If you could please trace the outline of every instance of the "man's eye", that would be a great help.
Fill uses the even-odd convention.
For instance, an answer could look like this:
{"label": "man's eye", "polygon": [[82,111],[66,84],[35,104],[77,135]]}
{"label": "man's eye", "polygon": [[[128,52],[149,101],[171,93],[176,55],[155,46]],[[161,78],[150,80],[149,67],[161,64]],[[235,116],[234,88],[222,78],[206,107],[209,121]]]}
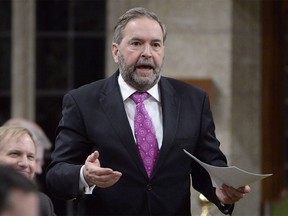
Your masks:
{"label": "man's eye", "polygon": [[31,155],[32,156],[28,156],[29,160],[34,161],[35,159],[35,157]]}
{"label": "man's eye", "polygon": [[140,42],[134,41],[136,42],[132,42],[131,45],[135,46],[139,46],[140,44]]}
{"label": "man's eye", "polygon": [[162,46],[161,43],[153,43],[152,46],[155,51],[159,51],[160,50]]}
{"label": "man's eye", "polygon": [[161,46],[161,44],[159,43],[153,43],[152,46],[156,48],[160,48]]}
{"label": "man's eye", "polygon": [[19,156],[19,153],[15,152],[11,152],[9,155],[12,157],[16,157]]}

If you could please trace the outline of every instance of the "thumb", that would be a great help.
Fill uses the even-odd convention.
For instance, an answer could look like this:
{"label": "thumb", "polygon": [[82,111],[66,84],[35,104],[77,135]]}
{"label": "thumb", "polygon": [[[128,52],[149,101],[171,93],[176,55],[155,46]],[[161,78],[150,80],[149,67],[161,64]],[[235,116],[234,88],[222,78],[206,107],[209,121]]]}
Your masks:
{"label": "thumb", "polygon": [[97,161],[99,157],[99,152],[97,151],[95,151],[89,155],[86,160],[86,162],[90,162],[93,163]]}

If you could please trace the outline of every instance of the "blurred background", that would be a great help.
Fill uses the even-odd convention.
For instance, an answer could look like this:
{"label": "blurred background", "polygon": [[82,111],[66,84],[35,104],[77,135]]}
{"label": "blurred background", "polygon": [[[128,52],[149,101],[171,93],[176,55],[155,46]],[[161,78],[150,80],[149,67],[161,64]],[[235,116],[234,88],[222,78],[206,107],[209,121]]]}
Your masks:
{"label": "blurred background", "polygon": [[[114,73],[117,68],[112,59],[111,52],[111,37],[114,26],[119,16],[132,7],[141,6],[154,11],[166,25],[168,34],[163,75],[172,77],[196,84],[209,92],[217,135],[223,151],[227,156],[230,165],[235,165],[248,171],[259,173],[273,173],[272,177],[251,185],[253,191],[236,205],[233,216],[274,215],[275,209],[286,197],[286,189],[288,185],[288,118],[287,114],[288,106],[288,0],[111,0],[0,0],[0,125],[12,117],[20,117],[32,120],[41,126],[53,144],[55,137],[55,130],[61,117],[62,96],[69,90],[106,77]],[[73,207],[70,202],[61,201],[51,196],[58,215],[73,215]],[[193,215],[200,215],[199,194],[191,188],[192,208]],[[45,187],[45,173],[37,177],[42,190],[49,194]],[[52,148],[45,153],[45,167],[49,162]],[[222,215],[212,206],[210,210],[210,215]]]}

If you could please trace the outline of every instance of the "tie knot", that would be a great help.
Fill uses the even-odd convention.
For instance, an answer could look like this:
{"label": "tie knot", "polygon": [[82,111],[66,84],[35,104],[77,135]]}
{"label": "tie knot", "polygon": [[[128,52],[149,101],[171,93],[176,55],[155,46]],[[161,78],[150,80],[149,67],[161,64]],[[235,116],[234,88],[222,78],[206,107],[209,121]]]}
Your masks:
{"label": "tie knot", "polygon": [[146,99],[148,98],[149,94],[146,92],[136,92],[130,96],[131,98],[136,104],[141,103]]}

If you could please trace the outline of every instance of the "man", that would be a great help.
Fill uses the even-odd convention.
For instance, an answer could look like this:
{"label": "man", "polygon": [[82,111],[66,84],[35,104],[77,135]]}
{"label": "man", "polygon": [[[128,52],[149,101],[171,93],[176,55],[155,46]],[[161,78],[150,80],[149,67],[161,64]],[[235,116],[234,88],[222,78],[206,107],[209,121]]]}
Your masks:
{"label": "man", "polygon": [[38,201],[39,203],[38,196],[36,186],[28,179],[14,169],[13,167],[0,165],[0,216],[39,216],[38,211]]}
{"label": "man", "polygon": [[[36,157],[36,145],[29,130],[25,128],[18,126],[2,126],[0,129],[0,164],[13,166],[19,173],[21,173],[29,179],[33,181],[35,175],[36,165],[35,159]],[[39,200],[40,204],[39,215],[44,216],[54,216],[54,209],[51,201],[48,196],[43,193],[38,192]]]}
{"label": "man", "polygon": [[163,64],[166,34],[166,30],[164,26],[155,14],[143,8],[133,8],[121,16],[114,30],[112,49],[112,53],[115,63],[119,65],[119,70],[109,78],[86,85],[70,92],[64,96],[62,118],[58,126],[55,150],[52,154],[52,162],[48,168],[47,179],[48,185],[55,194],[66,199],[79,198],[79,215],[190,215],[190,174],[194,188],[201,192],[211,201],[216,204],[223,213],[228,214],[232,212],[234,203],[251,190],[249,186],[236,189],[223,185],[222,189],[215,189],[212,185],[210,178],[206,171],[190,159],[182,150],[185,149],[204,162],[218,166],[226,166],[226,158],[220,150],[218,141],[215,136],[215,129],[209,105],[209,100],[206,93],[192,86],[173,79],[161,76],[160,72]]}
{"label": "man", "polygon": [[35,174],[40,176],[43,172],[42,166],[43,168],[45,161],[44,157],[45,151],[50,150],[52,146],[52,145],[48,138],[44,132],[39,125],[32,121],[27,119],[21,118],[11,118],[2,125],[14,125],[24,127],[28,129],[32,134],[32,136],[37,148],[36,159],[36,167]]}

